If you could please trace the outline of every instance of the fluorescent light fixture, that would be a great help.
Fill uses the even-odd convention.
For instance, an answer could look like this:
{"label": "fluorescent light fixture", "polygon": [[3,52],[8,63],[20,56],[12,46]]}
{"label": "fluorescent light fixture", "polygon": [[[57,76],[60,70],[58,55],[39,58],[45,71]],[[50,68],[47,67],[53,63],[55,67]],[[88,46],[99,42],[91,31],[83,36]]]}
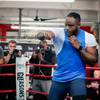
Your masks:
{"label": "fluorescent light fixture", "polygon": [[[74,2],[76,0],[29,0],[27,1],[39,2],[60,2],[58,3],[63,2]],[[25,1],[26,0],[24,0],[24,1]]]}
{"label": "fluorescent light fixture", "polygon": [[61,3],[65,2],[63,3],[68,2],[75,2],[75,0],[2,0],[5,1],[18,1],[31,2],[52,2]]}
{"label": "fluorescent light fixture", "polygon": [[45,27],[49,26],[53,27],[51,26],[64,26],[64,23],[59,23],[55,22],[57,23],[47,22],[22,22],[22,25],[27,25],[31,26],[29,25],[36,26],[45,26]]}
{"label": "fluorescent light fixture", "polygon": [[[29,27],[27,26],[23,26],[22,25],[21,30],[51,30],[57,28],[55,29],[63,28],[61,27],[38,27],[32,26],[34,27],[30,26]],[[19,26],[13,26],[12,24],[11,28],[14,29],[19,29]]]}

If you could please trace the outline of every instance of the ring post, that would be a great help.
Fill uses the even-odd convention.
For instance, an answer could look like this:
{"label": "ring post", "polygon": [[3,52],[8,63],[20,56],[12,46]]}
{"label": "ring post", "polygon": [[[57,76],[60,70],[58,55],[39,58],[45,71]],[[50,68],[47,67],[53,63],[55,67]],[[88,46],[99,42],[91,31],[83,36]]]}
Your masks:
{"label": "ring post", "polygon": [[26,78],[26,61],[25,57],[17,57],[16,60],[16,99],[19,100],[26,100],[26,80],[25,82]]}

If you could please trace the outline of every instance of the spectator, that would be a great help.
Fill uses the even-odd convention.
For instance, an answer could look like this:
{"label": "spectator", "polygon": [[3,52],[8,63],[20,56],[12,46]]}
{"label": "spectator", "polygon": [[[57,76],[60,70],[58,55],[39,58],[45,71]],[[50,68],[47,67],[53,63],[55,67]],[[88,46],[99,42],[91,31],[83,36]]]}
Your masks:
{"label": "spectator", "polygon": [[[30,63],[35,64],[50,64],[48,65],[53,64],[55,63],[53,62],[52,61],[52,57],[54,59],[52,50],[50,49],[46,41],[44,40],[40,42],[39,47],[37,50],[33,51],[33,53],[31,59],[29,61]],[[36,91],[43,92],[47,92],[48,94],[51,84],[51,79],[46,78],[42,78],[41,77],[37,78],[33,78],[32,81],[32,89]],[[31,72],[32,74],[45,75],[43,76],[47,75],[51,75],[52,71],[52,68],[46,68],[34,67],[33,71]],[[42,95],[38,94],[36,94],[33,96],[33,100],[47,100],[47,96]]]}
{"label": "spectator", "polygon": [[[12,40],[10,42],[9,40],[8,47],[8,51],[4,52],[5,63],[8,64],[14,64],[17,56],[18,56],[18,52],[19,52],[16,48],[16,41]],[[5,84],[5,89],[8,90],[15,90],[16,88],[16,77],[14,76],[12,77],[4,77],[4,81],[5,83],[4,86]],[[4,68],[4,71],[2,72],[7,73],[11,73],[15,74],[16,70],[16,67],[14,66],[10,66],[12,67],[8,67]],[[16,93],[8,93],[6,94],[8,98],[8,100],[16,100]]]}
{"label": "spectator", "polygon": [[[0,64],[4,64],[4,55],[3,50],[0,46]],[[3,80],[3,76],[0,76],[0,90],[3,90],[4,86]],[[4,96],[1,92],[0,95],[0,100],[4,100]],[[0,75],[2,73],[2,69],[4,68],[0,67]]]}
{"label": "spectator", "polygon": [[[91,100],[100,100],[100,82],[98,81],[91,81],[87,83],[87,98]],[[95,70],[94,73],[94,78],[100,78],[100,71],[99,70]]]}

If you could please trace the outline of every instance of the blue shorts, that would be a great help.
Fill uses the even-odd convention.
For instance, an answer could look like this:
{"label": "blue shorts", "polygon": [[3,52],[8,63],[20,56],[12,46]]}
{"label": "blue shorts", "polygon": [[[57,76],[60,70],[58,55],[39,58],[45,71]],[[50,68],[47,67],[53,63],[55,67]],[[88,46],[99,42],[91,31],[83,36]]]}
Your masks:
{"label": "blue shorts", "polygon": [[49,93],[49,98],[48,96],[49,99],[47,100],[64,100],[65,97],[68,92],[70,96],[77,96],[82,95],[86,95],[86,86],[85,82],[86,84],[85,79],[75,79],[75,80],[67,82],[61,83],[63,82],[58,82],[52,81],[52,85]]}

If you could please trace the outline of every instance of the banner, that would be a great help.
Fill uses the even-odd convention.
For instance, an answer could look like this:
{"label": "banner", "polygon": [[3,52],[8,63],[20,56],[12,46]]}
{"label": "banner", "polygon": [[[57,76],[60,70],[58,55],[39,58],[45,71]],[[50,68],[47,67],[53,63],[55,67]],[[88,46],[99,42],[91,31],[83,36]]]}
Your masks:
{"label": "banner", "polygon": [[26,58],[24,57],[17,57],[16,60],[16,94],[17,100],[26,100]]}

